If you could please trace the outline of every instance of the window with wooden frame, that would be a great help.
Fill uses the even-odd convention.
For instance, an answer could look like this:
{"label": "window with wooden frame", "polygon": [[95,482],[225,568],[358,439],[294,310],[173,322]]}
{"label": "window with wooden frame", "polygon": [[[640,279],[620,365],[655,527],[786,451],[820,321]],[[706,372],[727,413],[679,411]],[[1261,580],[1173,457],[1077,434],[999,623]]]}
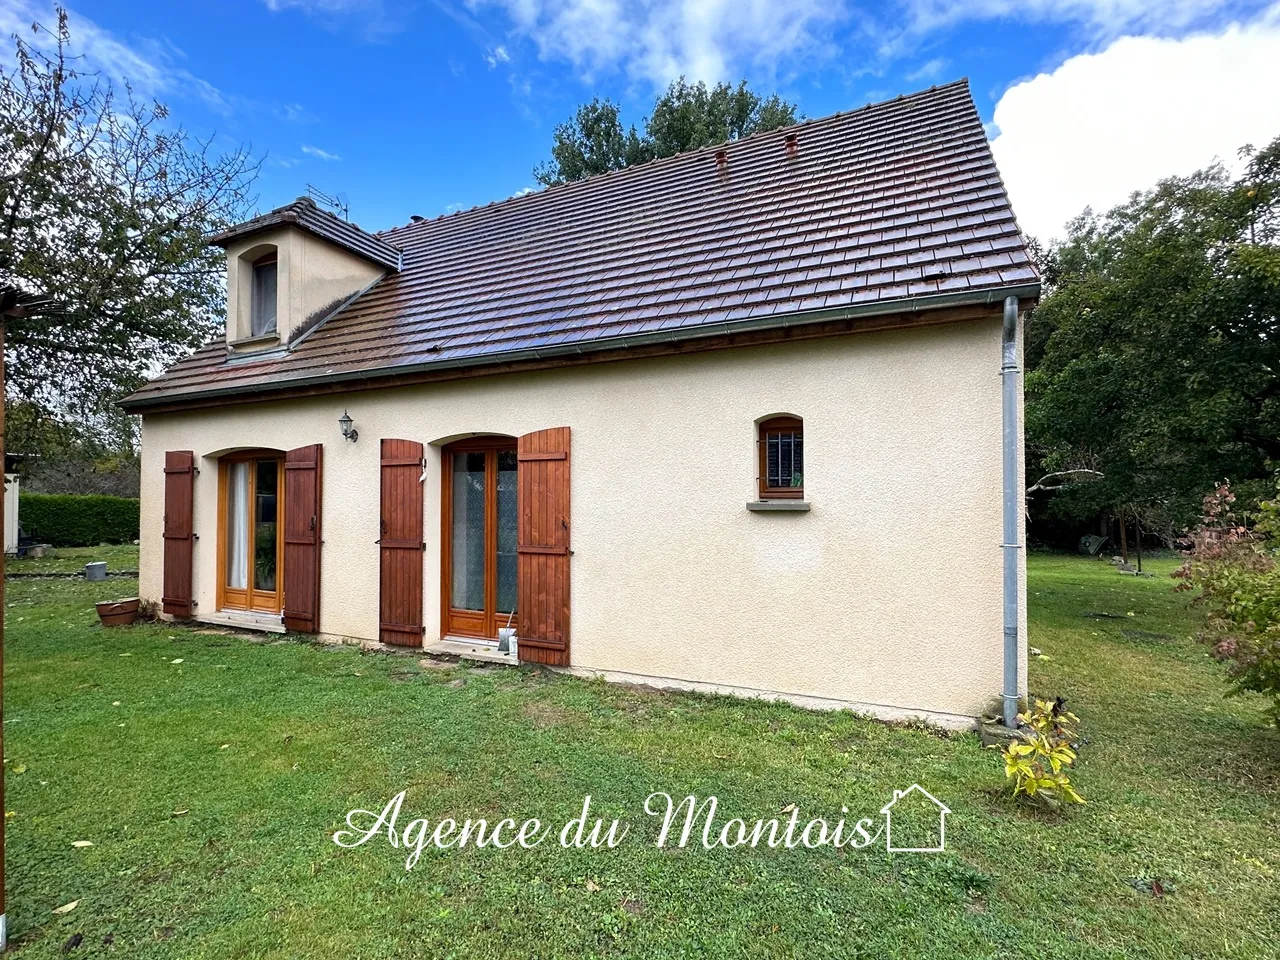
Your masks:
{"label": "window with wooden frame", "polygon": [[447,445],[442,452],[442,602],[444,634],[496,640],[498,629],[514,622],[517,582],[517,457],[515,437],[479,437]]}
{"label": "window with wooden frame", "polygon": [[760,422],[758,426],[758,472],[759,495],[762,500],[779,498],[800,499],[804,497],[803,476],[804,462],[803,423],[800,418],[789,416],[775,416]]}
{"label": "window with wooden frame", "polygon": [[217,608],[280,613],[283,597],[283,539],[280,535],[279,521],[282,517],[284,475],[281,454],[263,450],[238,453],[221,457],[219,464],[218,583]]}
{"label": "window with wooden frame", "polygon": [[252,283],[250,336],[257,337],[277,333],[277,255],[274,250],[254,260],[252,267]]}

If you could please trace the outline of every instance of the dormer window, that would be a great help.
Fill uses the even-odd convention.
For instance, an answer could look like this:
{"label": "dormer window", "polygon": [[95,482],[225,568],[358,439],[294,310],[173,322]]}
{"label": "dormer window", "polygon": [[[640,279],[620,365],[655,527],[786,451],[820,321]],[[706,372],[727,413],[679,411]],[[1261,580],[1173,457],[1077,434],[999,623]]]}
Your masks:
{"label": "dormer window", "polygon": [[210,241],[226,250],[227,284],[226,338],[229,362],[276,354],[297,346],[301,339],[386,275],[399,270],[401,253],[397,248],[326,211],[320,211],[308,197],[214,234]]}
{"label": "dormer window", "polygon": [[277,253],[273,251],[253,261],[252,271],[251,336],[258,337],[277,333]]}

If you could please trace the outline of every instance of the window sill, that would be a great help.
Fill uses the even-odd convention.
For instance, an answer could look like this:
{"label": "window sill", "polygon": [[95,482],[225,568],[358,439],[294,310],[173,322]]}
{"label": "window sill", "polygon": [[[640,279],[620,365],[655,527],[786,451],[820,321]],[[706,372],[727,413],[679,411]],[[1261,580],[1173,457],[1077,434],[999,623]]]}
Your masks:
{"label": "window sill", "polygon": [[265,360],[286,356],[288,351],[276,333],[229,342],[226,356],[223,362],[230,365],[261,362]]}
{"label": "window sill", "polygon": [[751,501],[746,504],[747,510],[753,512],[809,512],[810,504],[807,500],[793,499],[779,499],[777,500],[765,500]]}
{"label": "window sill", "polygon": [[229,341],[227,346],[234,351],[249,349],[260,349],[281,342],[277,332]]}

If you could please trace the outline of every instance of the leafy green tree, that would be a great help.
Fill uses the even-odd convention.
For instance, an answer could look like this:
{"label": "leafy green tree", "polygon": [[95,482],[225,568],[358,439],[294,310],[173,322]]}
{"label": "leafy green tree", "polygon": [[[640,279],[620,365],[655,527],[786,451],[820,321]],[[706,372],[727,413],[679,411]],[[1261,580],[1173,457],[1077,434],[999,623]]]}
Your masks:
{"label": "leafy green tree", "polygon": [[578,180],[653,159],[652,145],[639,135],[633,125],[624,133],[620,118],[618,105],[607,99],[597,98],[579,107],[573,118],[555,127],[551,162],[540,165],[534,172],[535,178],[545,186]]}
{"label": "leafy green tree", "polygon": [[634,125],[624,130],[616,102],[597,98],[579,107],[573,118],[556,127],[551,160],[535,169],[534,176],[543,185],[556,185],[718,143],[726,142],[797,122],[796,106],[775,94],[764,98],[749,89],[744,80],[734,87],[724,82],[709,88],[703,81],[691,85],[681,76],[657,99],[641,134]]}
{"label": "leafy green tree", "polygon": [[247,215],[257,165],[244,149],[221,155],[170,122],[163,104],[140,102],[126,84],[120,91],[101,78],[82,75],[68,49],[71,40],[65,12],[60,10],[54,31],[35,26],[35,40],[16,38],[13,56],[0,62],[0,288],[48,295],[59,308],[7,321],[8,393],[56,417],[93,429],[115,426],[109,404],[172,360],[218,335],[225,301],[225,272],[220,253],[207,248],[207,233]]}
{"label": "leafy green tree", "polygon": [[1260,152],[1251,153],[1244,174],[1234,181],[1219,164],[1186,177],[1171,178],[1100,217],[1087,211],[1069,226],[1067,241],[1043,255],[1051,290],[1032,316],[1027,335],[1027,435],[1030,459],[1048,470],[1095,469],[1102,478],[1069,486],[1055,499],[1055,512],[1083,519],[1099,511],[1128,511],[1168,530],[1181,529],[1197,517],[1203,496],[1225,478],[1240,492],[1264,493],[1272,463],[1280,460],[1280,147],[1279,139]]}
{"label": "leafy green tree", "polygon": [[671,84],[665,94],[658,99],[647,122],[647,133],[657,157],[665,157],[701,147],[742,138],[756,132],[769,130],[796,123],[796,107],[774,94],[765,99],[751,91],[744,80],[735,88],[723,82],[709,89],[705,83],[688,84],[682,76]]}

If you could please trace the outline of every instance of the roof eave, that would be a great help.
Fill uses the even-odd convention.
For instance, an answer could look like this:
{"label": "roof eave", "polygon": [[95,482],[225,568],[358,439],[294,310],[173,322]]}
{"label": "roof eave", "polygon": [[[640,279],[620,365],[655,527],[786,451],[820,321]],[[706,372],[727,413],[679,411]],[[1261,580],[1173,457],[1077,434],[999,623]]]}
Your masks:
{"label": "roof eave", "polygon": [[403,251],[389,246],[385,258],[372,256],[355,245],[343,242],[309,225],[295,213],[286,211],[233,226],[211,235],[207,239],[208,245],[225,248],[242,239],[283,227],[292,227],[384,269],[400,272],[403,268]]}
{"label": "roof eave", "polygon": [[226,247],[240,239],[283,226],[294,226],[303,229],[296,214],[284,213],[248,221],[229,227],[209,236],[207,241],[210,246]]}
{"label": "roof eave", "polygon": [[263,395],[323,385],[354,384],[374,379],[404,377],[430,372],[496,364],[506,364],[596,353],[661,343],[797,326],[836,320],[892,314],[923,313],[941,308],[1002,303],[1009,296],[1033,300],[1041,294],[1040,281],[949,294],[938,294],[836,308],[717,323],[574,343],[561,344],[403,365],[279,380],[268,383],[193,391],[153,398],[130,396],[118,402],[121,408],[132,413],[159,412],[168,407],[229,397]]}

